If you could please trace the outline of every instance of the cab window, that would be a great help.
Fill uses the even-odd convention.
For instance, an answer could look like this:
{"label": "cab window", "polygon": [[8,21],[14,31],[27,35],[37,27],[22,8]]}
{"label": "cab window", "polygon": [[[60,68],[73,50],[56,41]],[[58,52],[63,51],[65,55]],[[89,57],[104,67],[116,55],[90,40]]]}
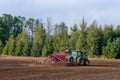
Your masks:
{"label": "cab window", "polygon": [[77,52],[73,51],[72,54],[73,57],[77,56]]}

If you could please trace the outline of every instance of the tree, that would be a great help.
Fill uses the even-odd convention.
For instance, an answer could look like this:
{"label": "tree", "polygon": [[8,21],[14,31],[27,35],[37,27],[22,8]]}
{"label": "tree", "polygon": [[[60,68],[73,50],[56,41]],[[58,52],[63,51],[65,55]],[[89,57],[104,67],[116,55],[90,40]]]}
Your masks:
{"label": "tree", "polygon": [[53,40],[54,40],[52,35],[48,35],[50,36],[47,36],[44,46],[42,50],[42,56],[44,56],[44,57],[49,55],[53,53],[54,49],[53,44]]}
{"label": "tree", "polygon": [[8,47],[9,49],[8,41],[6,41],[6,44],[4,48],[3,49],[2,54],[4,55],[8,55]]}
{"label": "tree", "polygon": [[115,36],[114,34],[115,34],[113,29],[113,25],[105,25],[103,33],[104,35],[104,46],[108,45],[106,44],[108,40],[112,42],[114,40]]}
{"label": "tree", "polygon": [[21,56],[22,54],[22,43],[21,34],[18,34],[17,38],[16,36],[16,43],[15,47],[16,45],[15,50],[15,55],[17,56]]}
{"label": "tree", "polygon": [[68,41],[68,33],[67,29],[68,31],[67,27],[63,21],[62,23],[59,24],[61,25],[57,25],[56,23],[55,30],[55,37],[53,45],[54,45],[54,49],[57,51],[62,51],[66,49],[68,49],[69,46]]}
{"label": "tree", "polygon": [[47,28],[46,30],[47,32],[47,36],[51,35],[52,33],[53,28],[51,20],[48,16],[46,20],[47,20],[47,26],[46,24]]}
{"label": "tree", "polygon": [[12,30],[12,34],[14,35],[15,38],[19,33],[21,33],[23,29],[25,26],[25,17],[18,16],[17,18],[15,15],[14,19],[13,23],[14,22]]}
{"label": "tree", "polygon": [[21,56],[19,55],[24,56],[30,56],[30,47],[31,49],[30,39],[26,31],[24,30],[25,31],[21,31],[23,32],[19,34],[16,39],[16,50],[15,54]]}
{"label": "tree", "polygon": [[42,49],[44,45],[46,36],[46,32],[44,28],[43,29],[43,25],[39,22],[38,26],[35,28],[35,30],[33,38],[33,44],[31,52],[32,57],[33,56],[41,56]]}
{"label": "tree", "polygon": [[5,28],[5,23],[4,25],[0,16],[0,36],[1,42],[2,40],[5,44],[6,37],[4,33],[5,33],[4,26]]}
{"label": "tree", "polygon": [[79,31],[77,25],[76,24],[72,27],[71,28],[71,32],[69,42],[70,48],[71,50],[75,50],[76,48],[76,43],[78,39],[79,35]]}
{"label": "tree", "polygon": [[116,37],[116,38],[120,38],[120,25],[118,25],[115,30],[115,33],[114,33]]}
{"label": "tree", "polygon": [[0,42],[0,54],[2,54],[3,46],[1,39]]}
{"label": "tree", "polygon": [[104,45],[104,38],[102,26],[100,25],[98,32],[98,45],[97,52],[99,53],[97,53],[99,57],[102,55],[102,49]]}
{"label": "tree", "polygon": [[31,54],[30,55],[31,51],[30,53],[31,46],[30,39],[26,31],[25,30],[21,33],[22,45],[22,55],[25,56],[30,56]]}
{"label": "tree", "polygon": [[87,51],[88,55],[93,56],[95,55],[100,57],[101,53],[102,55],[102,49],[101,51],[102,47],[103,41],[102,35],[103,37],[102,33],[102,29],[97,27],[99,26],[95,23],[97,22],[93,22],[90,26],[87,31],[87,43],[88,47],[87,45]]}
{"label": "tree", "polygon": [[31,41],[33,40],[33,34],[35,27],[39,24],[39,20],[34,21],[36,20],[32,18],[29,18],[26,22],[26,31],[29,33]]}
{"label": "tree", "polygon": [[48,50],[47,46],[45,44],[44,47],[42,49],[42,56],[45,57],[47,56]]}
{"label": "tree", "polygon": [[6,39],[7,40],[9,38],[10,34],[13,24],[13,17],[9,14],[3,14],[1,18],[0,16],[0,38],[2,41],[5,46]]}
{"label": "tree", "polygon": [[8,45],[8,55],[14,55],[15,44],[15,40],[13,35],[12,34],[9,38],[8,43],[5,45]]}
{"label": "tree", "polygon": [[84,19],[84,17],[80,26],[80,29],[79,36],[76,42],[76,49],[80,50],[84,52],[86,52],[87,40],[86,42],[87,30],[87,24]]}
{"label": "tree", "polygon": [[109,39],[107,45],[108,46],[103,47],[103,56],[106,58],[120,58],[120,38],[115,39],[112,43]]}

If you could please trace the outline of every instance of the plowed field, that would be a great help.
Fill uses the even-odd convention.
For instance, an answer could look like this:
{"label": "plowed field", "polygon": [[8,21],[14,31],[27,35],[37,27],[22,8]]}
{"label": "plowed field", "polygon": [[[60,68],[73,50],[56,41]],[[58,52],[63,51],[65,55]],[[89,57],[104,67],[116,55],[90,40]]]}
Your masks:
{"label": "plowed field", "polygon": [[31,62],[31,60],[40,60],[44,58],[23,57],[0,57],[0,80],[120,80],[120,60],[110,60],[92,59],[90,60],[91,62],[89,66],[65,67],[50,67],[52,66],[42,67],[37,65],[33,65]]}

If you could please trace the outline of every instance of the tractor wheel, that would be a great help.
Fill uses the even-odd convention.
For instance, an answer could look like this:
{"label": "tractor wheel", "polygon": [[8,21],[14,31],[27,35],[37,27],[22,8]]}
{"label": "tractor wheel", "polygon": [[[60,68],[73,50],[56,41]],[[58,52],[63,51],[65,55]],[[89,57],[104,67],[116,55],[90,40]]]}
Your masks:
{"label": "tractor wheel", "polygon": [[85,60],[84,63],[85,66],[88,66],[90,62],[89,60]]}
{"label": "tractor wheel", "polygon": [[71,56],[69,59],[70,64],[71,63],[74,63],[74,58]]}
{"label": "tractor wheel", "polygon": [[77,60],[76,64],[77,62],[77,65],[83,65],[84,61],[81,57],[78,57]]}
{"label": "tractor wheel", "polygon": [[87,59],[83,59],[83,63],[82,64],[86,66],[89,65],[90,61]]}

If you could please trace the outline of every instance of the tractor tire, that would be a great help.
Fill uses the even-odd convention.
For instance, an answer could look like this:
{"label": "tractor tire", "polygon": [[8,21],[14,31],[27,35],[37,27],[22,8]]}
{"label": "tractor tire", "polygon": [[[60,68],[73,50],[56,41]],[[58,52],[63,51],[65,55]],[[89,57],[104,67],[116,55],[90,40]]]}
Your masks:
{"label": "tractor tire", "polygon": [[74,63],[74,59],[71,55],[71,57],[69,57],[69,61],[70,63]]}
{"label": "tractor tire", "polygon": [[86,59],[84,62],[84,65],[87,66],[89,65],[90,61]]}
{"label": "tractor tire", "polygon": [[84,64],[84,60],[80,57],[78,57],[77,59],[77,63],[76,61],[77,65],[83,65]]}

